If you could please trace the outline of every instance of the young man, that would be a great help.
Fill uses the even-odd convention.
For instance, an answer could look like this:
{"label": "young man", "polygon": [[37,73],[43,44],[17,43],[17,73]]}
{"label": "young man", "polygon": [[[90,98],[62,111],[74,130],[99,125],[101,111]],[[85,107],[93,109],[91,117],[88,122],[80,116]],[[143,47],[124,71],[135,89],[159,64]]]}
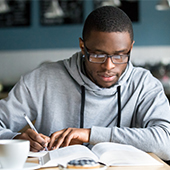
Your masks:
{"label": "young man", "polygon": [[[109,6],[96,9],[88,16],[85,22],[83,32],[83,37],[79,39],[79,44],[82,51],[75,54],[69,59],[43,65],[23,77],[19,81],[9,94],[8,98],[0,101],[0,139],[26,139],[30,140],[31,150],[36,151],[42,150],[46,145],[50,149],[55,149],[61,146],[67,146],[73,144],[94,144],[105,141],[127,144],[132,145],[147,152],[153,152],[161,158],[165,160],[170,160],[170,112],[169,103],[165,95],[161,83],[150,74],[150,72],[142,68],[135,68],[130,61],[130,53],[134,44],[133,37],[133,31],[131,22],[127,15],[118,8]],[[21,134],[17,132],[27,124],[23,115],[25,112],[31,120],[36,120],[35,126],[39,134],[30,129]]]}

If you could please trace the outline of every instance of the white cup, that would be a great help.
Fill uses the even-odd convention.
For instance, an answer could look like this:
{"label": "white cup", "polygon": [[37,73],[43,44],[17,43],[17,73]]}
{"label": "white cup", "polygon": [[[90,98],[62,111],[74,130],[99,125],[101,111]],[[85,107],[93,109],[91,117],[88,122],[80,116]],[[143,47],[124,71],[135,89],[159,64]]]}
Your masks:
{"label": "white cup", "polygon": [[27,140],[10,139],[8,140],[0,140],[0,168],[3,169],[21,169],[23,168],[27,158],[30,148],[30,142]]}

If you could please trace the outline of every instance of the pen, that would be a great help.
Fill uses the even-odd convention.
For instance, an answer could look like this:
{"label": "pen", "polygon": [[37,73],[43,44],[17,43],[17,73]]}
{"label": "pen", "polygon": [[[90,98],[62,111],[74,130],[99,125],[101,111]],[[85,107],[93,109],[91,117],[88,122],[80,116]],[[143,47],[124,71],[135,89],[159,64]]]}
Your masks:
{"label": "pen", "polygon": [[[24,112],[24,117],[31,129],[33,129],[37,134],[38,132],[28,117]],[[45,147],[45,150],[48,151],[47,147]]]}

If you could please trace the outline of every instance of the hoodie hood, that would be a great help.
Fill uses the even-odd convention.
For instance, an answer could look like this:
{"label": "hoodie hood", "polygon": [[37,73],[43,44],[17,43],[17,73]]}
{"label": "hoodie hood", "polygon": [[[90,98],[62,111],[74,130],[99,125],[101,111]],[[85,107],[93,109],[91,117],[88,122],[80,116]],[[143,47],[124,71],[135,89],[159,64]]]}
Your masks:
{"label": "hoodie hood", "polygon": [[71,58],[67,59],[64,60],[64,64],[67,70],[73,79],[81,86],[85,86],[86,89],[95,93],[99,95],[104,95],[104,96],[108,95],[112,95],[116,93],[117,91],[117,87],[122,85],[125,84],[130,75],[133,68],[131,62],[129,62],[124,72],[119,79],[119,81],[113,86],[109,88],[102,88],[98,86],[94,83],[87,77],[83,71],[83,56],[81,52],[76,52]]}

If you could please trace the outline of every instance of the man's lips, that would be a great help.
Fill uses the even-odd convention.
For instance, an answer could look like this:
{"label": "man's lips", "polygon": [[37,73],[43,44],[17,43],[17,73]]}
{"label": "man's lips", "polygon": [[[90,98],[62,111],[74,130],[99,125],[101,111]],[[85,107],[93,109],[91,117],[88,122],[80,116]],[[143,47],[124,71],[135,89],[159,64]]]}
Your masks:
{"label": "man's lips", "polygon": [[104,81],[111,81],[116,78],[114,77],[117,77],[116,74],[98,74],[100,78]]}

